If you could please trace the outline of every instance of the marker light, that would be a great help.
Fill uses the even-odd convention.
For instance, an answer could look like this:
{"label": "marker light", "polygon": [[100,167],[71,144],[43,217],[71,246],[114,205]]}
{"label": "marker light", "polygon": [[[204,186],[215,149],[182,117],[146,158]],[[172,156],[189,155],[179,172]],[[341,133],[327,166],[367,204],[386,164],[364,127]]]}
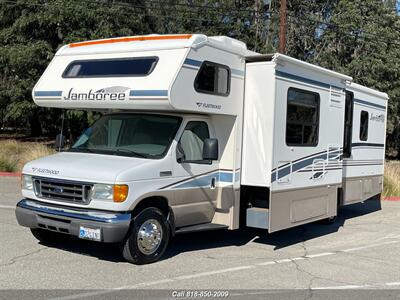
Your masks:
{"label": "marker light", "polygon": [[113,198],[114,202],[121,202],[125,201],[128,195],[128,185],[114,185],[113,192]]}
{"label": "marker light", "polygon": [[102,44],[118,43],[123,42],[147,41],[167,40],[180,39],[189,39],[193,35],[189,34],[178,34],[176,35],[158,35],[142,36],[130,37],[114,38],[98,40],[80,42],[69,44],[70,49],[71,48],[85,46],[97,45]]}

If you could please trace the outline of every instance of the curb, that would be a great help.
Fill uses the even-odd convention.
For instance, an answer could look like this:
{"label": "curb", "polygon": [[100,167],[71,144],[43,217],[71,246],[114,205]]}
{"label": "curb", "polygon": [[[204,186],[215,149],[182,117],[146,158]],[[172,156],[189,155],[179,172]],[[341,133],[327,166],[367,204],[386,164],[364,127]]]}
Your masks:
{"label": "curb", "polygon": [[399,197],[393,196],[395,197],[386,197],[382,198],[382,200],[387,201],[400,201],[400,195]]}
{"label": "curb", "polygon": [[19,172],[0,172],[0,177],[20,177],[21,175],[21,173]]}

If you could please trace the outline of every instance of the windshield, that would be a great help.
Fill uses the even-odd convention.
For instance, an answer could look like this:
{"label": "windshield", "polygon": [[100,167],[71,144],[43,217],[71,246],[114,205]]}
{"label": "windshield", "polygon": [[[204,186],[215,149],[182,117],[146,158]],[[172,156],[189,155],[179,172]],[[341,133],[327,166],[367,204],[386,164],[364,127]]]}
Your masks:
{"label": "windshield", "polygon": [[133,156],[147,158],[159,158],[165,155],[171,143],[175,136],[181,122],[181,118],[172,116],[139,114],[112,114],[103,116],[98,120],[80,136],[76,143],[71,147],[70,151],[129,156]]}

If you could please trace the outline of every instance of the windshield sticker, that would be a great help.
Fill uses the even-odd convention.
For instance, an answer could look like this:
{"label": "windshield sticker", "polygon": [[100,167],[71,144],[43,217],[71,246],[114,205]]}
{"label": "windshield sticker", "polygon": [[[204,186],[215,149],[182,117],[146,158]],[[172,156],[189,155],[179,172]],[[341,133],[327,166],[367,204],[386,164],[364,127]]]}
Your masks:
{"label": "windshield sticker", "polygon": [[63,99],[66,100],[111,100],[113,101],[118,100],[122,101],[127,99],[127,93],[126,93],[129,89],[128,87],[120,86],[114,86],[110,87],[104,88],[94,91],[91,89],[87,92],[75,92],[72,87],[68,93]]}

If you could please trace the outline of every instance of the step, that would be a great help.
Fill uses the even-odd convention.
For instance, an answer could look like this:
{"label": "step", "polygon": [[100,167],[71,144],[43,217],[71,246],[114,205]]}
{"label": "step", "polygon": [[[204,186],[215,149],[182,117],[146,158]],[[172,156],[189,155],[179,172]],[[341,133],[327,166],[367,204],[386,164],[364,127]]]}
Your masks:
{"label": "step", "polygon": [[246,210],[246,226],[255,228],[268,229],[269,225],[269,209],[265,208],[255,207],[251,207]]}

